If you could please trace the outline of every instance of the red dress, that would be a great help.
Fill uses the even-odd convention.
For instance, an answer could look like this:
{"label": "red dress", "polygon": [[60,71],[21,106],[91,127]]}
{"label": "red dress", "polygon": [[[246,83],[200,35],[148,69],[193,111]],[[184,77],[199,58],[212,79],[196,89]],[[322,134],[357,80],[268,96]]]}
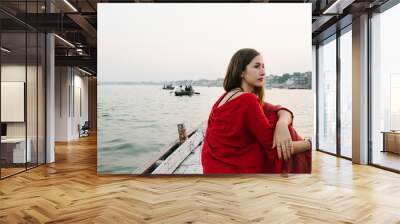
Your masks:
{"label": "red dress", "polygon": [[[283,168],[282,168],[284,160],[276,160],[274,165],[275,170],[267,170],[266,173],[271,173],[278,172],[280,167],[283,169],[279,171],[281,172],[284,168],[288,173],[311,173],[311,167],[312,161],[311,150],[293,155]],[[277,114],[279,110],[285,110],[292,114],[292,120],[293,118],[293,113],[286,108],[282,107],[278,105],[273,105],[269,103],[264,102],[263,106],[263,110],[265,115],[271,124],[275,126],[278,120],[278,116]],[[288,127],[293,141],[299,141],[304,139],[297,133],[292,124],[291,123]]]}
{"label": "red dress", "polygon": [[273,136],[277,119],[273,115],[281,107],[272,107],[273,105],[268,104],[264,107],[265,113],[259,103],[257,96],[251,93],[245,93],[217,107],[220,101],[226,94],[225,92],[213,106],[208,121],[208,125],[204,139],[201,159],[204,174],[217,173],[281,173],[285,167],[283,165],[283,160],[278,160],[276,148],[272,148],[272,144]]}

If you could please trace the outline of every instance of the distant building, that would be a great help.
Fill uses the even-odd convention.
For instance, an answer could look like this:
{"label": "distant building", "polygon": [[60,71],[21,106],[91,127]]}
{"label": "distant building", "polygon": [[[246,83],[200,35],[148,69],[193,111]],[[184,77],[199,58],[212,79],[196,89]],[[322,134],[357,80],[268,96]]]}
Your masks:
{"label": "distant building", "polygon": [[311,72],[299,73],[301,72],[296,72],[292,74],[290,74],[286,73],[282,75],[272,75],[266,76],[266,88],[279,88],[300,89],[311,89]]}
{"label": "distant building", "polygon": [[[279,88],[302,89],[311,89],[311,72],[299,73],[301,72],[296,72],[292,74],[287,73],[280,75],[269,75],[265,77],[265,88]],[[224,78],[219,78],[215,80],[201,79],[195,81],[191,80],[184,80],[174,81],[172,85],[183,85],[190,84],[194,86],[218,87],[223,87]]]}
{"label": "distant building", "polygon": [[310,78],[307,74],[303,73],[297,73],[289,78],[286,82],[286,84],[287,88],[292,89],[309,89],[311,86]]}

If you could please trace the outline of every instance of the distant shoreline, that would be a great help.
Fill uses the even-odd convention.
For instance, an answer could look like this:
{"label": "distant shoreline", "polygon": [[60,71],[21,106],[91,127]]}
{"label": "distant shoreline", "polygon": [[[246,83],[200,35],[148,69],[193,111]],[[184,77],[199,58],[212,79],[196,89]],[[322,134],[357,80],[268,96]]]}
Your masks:
{"label": "distant shoreline", "polygon": [[[99,82],[98,85],[141,85],[156,86],[160,86],[160,90],[163,86],[163,84],[155,83],[145,83],[127,82]],[[294,89],[299,90],[297,89],[312,90],[309,88],[296,88],[290,87],[292,88],[284,87],[275,87],[269,88],[271,87],[265,87],[265,89],[286,89],[291,90],[289,89]],[[222,88],[222,86],[210,85],[211,86],[199,85],[193,85],[191,86],[198,87],[218,87]]]}
{"label": "distant shoreline", "polygon": [[[293,72],[292,74],[286,73],[282,75],[268,75],[265,77],[266,81],[265,87],[268,89],[274,88],[275,89],[312,89],[312,75],[311,70],[307,72]],[[160,81],[141,81],[137,82],[127,81],[98,81],[99,85],[154,85],[164,86],[165,85],[171,85],[175,86],[191,84],[192,86],[219,87],[223,86],[224,78],[218,78],[214,80],[203,79],[193,80],[184,80],[166,81],[167,80]]]}

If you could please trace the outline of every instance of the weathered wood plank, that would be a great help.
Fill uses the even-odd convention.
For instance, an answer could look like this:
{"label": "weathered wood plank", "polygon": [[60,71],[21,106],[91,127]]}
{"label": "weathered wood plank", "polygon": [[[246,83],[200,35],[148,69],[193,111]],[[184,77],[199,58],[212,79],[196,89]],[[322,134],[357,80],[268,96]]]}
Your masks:
{"label": "weathered wood plank", "polygon": [[168,157],[151,173],[154,174],[172,174],[187,157],[202,143],[203,139],[203,130],[199,128],[196,132]]}
{"label": "weathered wood plank", "polygon": [[[152,173],[152,169],[156,166],[157,161],[158,161],[165,156],[178,148],[180,143],[178,137],[176,140],[164,147],[154,156],[147,162],[142,166],[136,169],[133,174],[148,174]],[[200,129],[205,133],[205,129],[207,122],[208,121],[203,121],[200,125],[188,132],[189,137],[190,136],[194,135],[194,133]],[[184,159],[186,158],[182,158],[182,162]]]}
{"label": "weathered wood plank", "polygon": [[179,146],[179,139],[176,139],[176,140],[164,147],[154,156],[142,166],[137,168],[134,172],[133,174],[143,174],[148,173],[148,170],[164,155],[172,148],[177,146],[178,144]]}
{"label": "weathered wood plank", "polygon": [[174,174],[202,174],[203,172],[203,170],[201,162],[201,156],[202,148],[203,144],[200,144],[194,151],[194,153],[190,154],[181,164],[173,173]]}

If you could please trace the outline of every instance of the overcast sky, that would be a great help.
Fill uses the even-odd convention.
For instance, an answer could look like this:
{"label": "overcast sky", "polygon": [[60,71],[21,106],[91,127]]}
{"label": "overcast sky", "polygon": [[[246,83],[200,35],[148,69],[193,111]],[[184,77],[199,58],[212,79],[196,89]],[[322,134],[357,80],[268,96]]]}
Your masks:
{"label": "overcast sky", "polygon": [[223,78],[230,59],[235,52],[242,48],[254,48],[263,54],[267,75],[311,71],[311,37],[311,4],[301,4],[225,3],[218,4],[190,3],[166,3],[162,4],[156,3],[123,4],[119,3],[99,3],[98,8],[98,81],[157,81],[190,79],[195,80],[203,78],[208,79]]}

